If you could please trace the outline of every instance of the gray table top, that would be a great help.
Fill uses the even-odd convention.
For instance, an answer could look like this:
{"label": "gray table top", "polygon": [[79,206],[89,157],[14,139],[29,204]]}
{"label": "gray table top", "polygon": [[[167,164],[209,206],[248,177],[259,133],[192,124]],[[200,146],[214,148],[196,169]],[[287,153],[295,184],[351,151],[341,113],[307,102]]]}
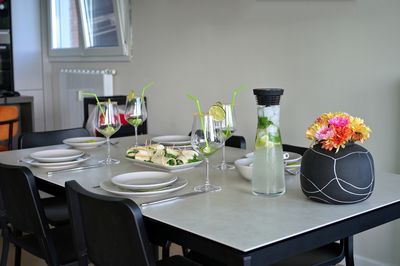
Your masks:
{"label": "gray table top", "polygon": [[[299,176],[286,175],[287,192],[282,196],[275,198],[269,198],[252,195],[250,182],[242,178],[236,170],[221,171],[211,167],[211,182],[222,186],[222,191],[202,194],[170,202],[148,206],[142,208],[143,215],[148,217],[239,250],[245,252],[318,228],[400,201],[400,175],[385,173],[376,173],[376,179],[375,190],[370,198],[360,203],[349,205],[329,205],[310,201],[302,194],[299,182]],[[118,144],[112,145],[111,152],[113,158],[119,158],[122,162],[116,166],[88,169],[77,172],[62,173],[48,176],[46,170],[33,167],[31,169],[35,176],[52,183],[63,186],[66,181],[74,179],[87,189],[100,194],[109,194],[99,188],[93,188],[103,181],[121,173],[137,171],[148,171],[152,169],[138,166],[124,158],[125,149],[134,141],[132,137],[120,138]],[[178,176],[186,178],[189,182],[188,186],[183,189],[173,193],[161,196],[131,197],[135,202],[140,203],[192,191],[193,187],[204,182],[205,168],[201,165],[195,168],[177,173]],[[20,158],[28,156],[34,151],[52,148],[66,148],[65,144],[31,149],[12,151],[0,153],[0,163],[17,165]],[[91,163],[103,158],[106,151],[106,145],[86,152],[92,155]],[[232,161],[245,155],[246,151],[227,147],[227,160]],[[217,154],[212,157],[212,162],[218,162],[221,157]],[[142,140],[150,137],[140,136]]]}

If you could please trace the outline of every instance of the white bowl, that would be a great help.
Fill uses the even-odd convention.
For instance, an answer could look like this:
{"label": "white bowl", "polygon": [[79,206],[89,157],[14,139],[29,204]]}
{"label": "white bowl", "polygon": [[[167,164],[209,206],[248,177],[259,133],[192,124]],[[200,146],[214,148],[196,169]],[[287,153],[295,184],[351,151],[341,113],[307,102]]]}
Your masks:
{"label": "white bowl", "polygon": [[249,165],[253,163],[253,158],[243,158],[235,161],[234,163],[236,167],[236,168],[242,176],[246,179],[250,181],[251,180],[252,172],[252,166]]}

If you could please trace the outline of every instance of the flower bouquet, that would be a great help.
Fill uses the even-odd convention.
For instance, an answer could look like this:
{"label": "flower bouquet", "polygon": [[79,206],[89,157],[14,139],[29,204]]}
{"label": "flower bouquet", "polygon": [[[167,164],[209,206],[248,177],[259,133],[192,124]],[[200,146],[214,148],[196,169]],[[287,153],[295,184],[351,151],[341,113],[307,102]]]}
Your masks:
{"label": "flower bouquet", "polygon": [[306,137],[313,141],[312,146],[317,143],[321,144],[322,148],[330,151],[335,148],[337,153],[340,148],[344,148],[347,143],[353,143],[357,141],[362,143],[369,138],[371,131],[369,127],[365,125],[363,119],[349,115],[349,114],[341,112],[336,112],[334,113],[325,113],[318,117],[312,125],[306,130]]}
{"label": "flower bouquet", "polygon": [[374,164],[372,156],[369,151],[354,142],[363,142],[369,138],[371,130],[365,124],[361,118],[354,117],[346,113],[338,112],[333,113],[325,113],[318,117],[312,125],[306,130],[306,137],[312,141],[311,148],[305,152],[302,159],[300,175],[301,187],[304,194],[310,199],[321,202],[333,204],[348,204],[360,202],[368,198],[372,193],[374,186]]}

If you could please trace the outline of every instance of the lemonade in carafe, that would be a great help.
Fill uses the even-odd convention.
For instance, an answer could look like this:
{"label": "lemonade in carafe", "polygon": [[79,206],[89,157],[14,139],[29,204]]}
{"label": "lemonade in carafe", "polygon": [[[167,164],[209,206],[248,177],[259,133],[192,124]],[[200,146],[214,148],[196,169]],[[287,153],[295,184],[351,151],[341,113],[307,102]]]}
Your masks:
{"label": "lemonade in carafe", "polygon": [[279,104],[281,95],[283,95],[283,89],[253,89],[257,102],[257,111],[258,119],[256,141],[255,146],[253,171],[252,172],[252,191],[254,195],[277,196],[285,194],[285,181],[284,168],[283,153],[280,130],[279,124],[280,114],[280,106]]}

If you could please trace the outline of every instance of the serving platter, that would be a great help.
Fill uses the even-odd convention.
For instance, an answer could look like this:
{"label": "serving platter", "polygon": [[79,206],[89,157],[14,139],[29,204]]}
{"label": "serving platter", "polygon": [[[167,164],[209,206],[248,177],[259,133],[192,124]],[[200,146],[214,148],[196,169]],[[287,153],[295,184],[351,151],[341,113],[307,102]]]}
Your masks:
{"label": "serving platter", "polygon": [[142,166],[151,168],[156,169],[173,172],[176,171],[178,171],[190,169],[195,167],[202,163],[202,161],[193,162],[180,165],[176,165],[174,166],[157,164],[157,163],[143,161],[126,157],[125,157],[127,160],[131,161],[136,164]]}

